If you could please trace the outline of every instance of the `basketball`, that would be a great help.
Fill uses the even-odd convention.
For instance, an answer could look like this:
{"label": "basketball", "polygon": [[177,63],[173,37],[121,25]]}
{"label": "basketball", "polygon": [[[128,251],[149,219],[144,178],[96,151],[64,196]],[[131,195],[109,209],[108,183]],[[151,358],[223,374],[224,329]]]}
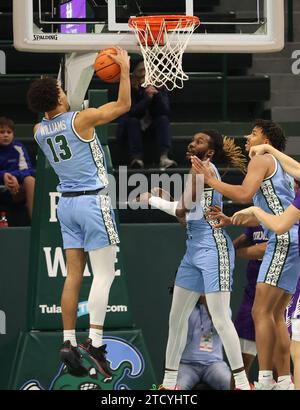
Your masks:
{"label": "basketball", "polygon": [[115,83],[119,82],[120,78],[120,66],[114,62],[108,54],[112,54],[116,55],[117,51],[113,48],[109,48],[103,50],[99,52],[96,58],[94,65],[95,74],[103,81],[109,83]]}

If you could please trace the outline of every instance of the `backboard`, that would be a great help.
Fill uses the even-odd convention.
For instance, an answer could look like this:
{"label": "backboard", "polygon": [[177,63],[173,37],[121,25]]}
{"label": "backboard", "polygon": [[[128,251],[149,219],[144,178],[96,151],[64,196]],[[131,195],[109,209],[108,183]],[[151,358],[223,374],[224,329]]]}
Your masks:
{"label": "backboard", "polygon": [[281,50],[284,45],[284,0],[250,0],[244,3],[250,4],[246,10],[241,0],[178,0],[166,1],[158,0],[95,0],[13,0],[14,44],[15,48],[21,51],[40,52],[65,52],[63,53],[94,51],[114,45],[118,45],[132,52],[137,52],[139,48],[134,35],[127,23],[130,17],[142,15],[177,14],[197,15],[200,19],[201,25],[192,36],[185,52],[195,53],[200,52],[272,52]]}

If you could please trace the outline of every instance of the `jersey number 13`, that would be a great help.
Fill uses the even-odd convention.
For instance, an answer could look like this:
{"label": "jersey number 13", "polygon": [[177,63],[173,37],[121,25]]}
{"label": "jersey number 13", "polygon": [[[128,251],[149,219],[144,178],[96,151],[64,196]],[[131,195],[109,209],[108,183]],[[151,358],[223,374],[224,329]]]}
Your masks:
{"label": "jersey number 13", "polygon": [[70,159],[72,157],[72,153],[70,147],[66,138],[64,135],[58,135],[54,138],[55,144],[53,144],[53,142],[51,138],[47,138],[46,141],[52,153],[54,162],[56,163],[61,161]]}

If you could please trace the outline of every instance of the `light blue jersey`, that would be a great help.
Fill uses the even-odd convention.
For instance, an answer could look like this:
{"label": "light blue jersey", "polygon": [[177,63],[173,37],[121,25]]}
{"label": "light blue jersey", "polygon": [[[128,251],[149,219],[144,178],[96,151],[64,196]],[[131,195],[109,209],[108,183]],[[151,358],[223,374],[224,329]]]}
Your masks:
{"label": "light blue jersey", "polygon": [[35,138],[60,180],[57,190],[62,193],[57,206],[57,214],[61,227],[64,249],[71,249],[82,248],[87,252],[119,243],[119,239],[114,214],[109,196],[102,189],[108,185],[108,181],[104,153],[95,132],[91,140],[86,141],[79,136],[74,128],[74,122],[77,112],[67,112],[55,116],[51,120],[43,119],[36,133]]}
{"label": "light blue jersey", "polygon": [[[298,250],[298,224],[295,224],[289,231],[281,235],[277,234],[263,226],[265,234],[268,238],[268,242],[264,257],[259,272],[257,282],[265,283],[277,287],[281,288],[292,295],[295,291],[299,276],[299,268],[300,260]],[[253,198],[254,205],[259,207],[268,213],[275,215],[281,215],[289,206],[293,201],[295,196],[293,188],[293,179],[284,172],[279,162],[273,157],[275,164],[275,170],[273,174],[263,180],[259,189]]]}
{"label": "light blue jersey", "polygon": [[[279,162],[272,156],[275,162],[275,170],[272,175],[264,179],[259,189],[253,197],[253,201],[254,205],[262,209],[266,212],[276,215],[282,214],[294,200],[295,196],[293,185],[294,185],[293,179],[291,176],[284,172]],[[276,234],[263,226],[265,234],[269,239]],[[296,230],[299,224],[295,224]]]}
{"label": "light blue jersey", "polygon": [[51,120],[43,119],[35,135],[35,138],[58,177],[60,182],[57,188],[58,192],[71,192],[100,189],[107,186],[108,182],[105,159],[102,147],[95,132],[92,139],[88,141],[82,139],[74,129],[74,120],[78,112],[66,112],[55,116]]}
{"label": "light blue jersey", "polygon": [[[199,218],[195,219],[193,217],[196,212],[197,212],[196,207],[191,210],[187,217],[187,235],[200,235],[204,241],[206,239],[210,241],[213,240],[211,236],[212,230],[213,225],[211,221],[207,220],[205,214],[209,209],[210,206],[218,206],[222,208],[222,194],[215,190],[211,188],[204,188],[203,198],[201,202],[202,210],[203,211]],[[221,180],[219,173],[216,167],[211,163],[216,175],[217,179]]]}
{"label": "light blue jersey", "polygon": [[[180,287],[200,293],[206,293],[222,291],[231,291],[232,285],[232,278],[234,266],[234,250],[232,242],[230,238],[222,228],[214,228],[213,221],[207,220],[206,213],[211,205],[217,205],[222,208],[222,195],[218,192],[211,188],[205,188],[202,204],[203,214],[199,218],[194,220],[189,216],[187,218],[187,249],[178,270],[175,284]],[[212,165],[219,180],[220,178],[219,173],[214,165]],[[191,215],[196,211],[191,210]]]}

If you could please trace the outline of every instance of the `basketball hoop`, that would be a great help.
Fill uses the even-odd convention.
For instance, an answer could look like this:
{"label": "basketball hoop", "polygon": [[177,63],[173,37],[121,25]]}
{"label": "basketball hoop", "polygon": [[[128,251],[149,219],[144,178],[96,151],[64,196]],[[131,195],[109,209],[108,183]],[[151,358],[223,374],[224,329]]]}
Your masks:
{"label": "basketball hoop", "polygon": [[134,31],[143,55],[145,67],[145,80],[142,86],[146,87],[150,85],[157,87],[165,86],[170,91],[176,88],[183,88],[183,82],[189,78],[184,72],[182,68],[182,56],[195,29],[199,26],[200,22],[199,18],[194,16],[180,15],[162,15],[158,16],[151,16],[133,17],[129,19],[128,24]]}

